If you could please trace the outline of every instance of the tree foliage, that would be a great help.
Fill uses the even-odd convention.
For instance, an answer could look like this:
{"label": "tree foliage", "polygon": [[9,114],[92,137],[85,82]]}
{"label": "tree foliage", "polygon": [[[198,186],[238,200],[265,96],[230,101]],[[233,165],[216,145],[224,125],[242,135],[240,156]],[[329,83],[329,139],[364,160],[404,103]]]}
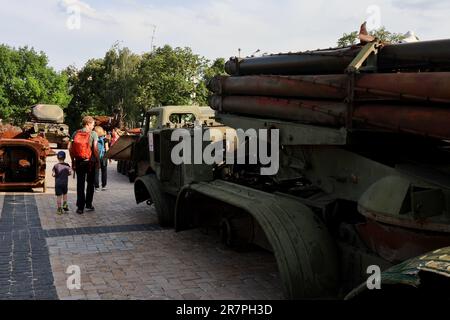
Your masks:
{"label": "tree foliage", "polygon": [[[397,43],[404,39],[406,37],[402,34],[398,33],[393,33],[389,31],[383,26],[377,29],[371,31],[369,34],[382,41],[382,42]],[[359,32],[355,31],[350,33],[344,33],[342,37],[338,39],[337,43],[338,47],[344,47],[356,44],[358,41],[358,33]]]}
{"label": "tree foliage", "polygon": [[193,53],[190,48],[173,48],[167,45],[155,49],[151,52],[140,55],[133,54],[128,48],[121,48],[115,44],[106,54],[104,58],[89,60],[83,68],[78,71],[73,68],[69,68],[65,71],[69,76],[73,98],[69,106],[70,113],[74,115],[71,119],[71,127],[78,126],[83,115],[111,114],[115,109],[120,108],[125,112],[127,122],[137,123],[141,118],[141,114],[152,107],[168,105],[187,105],[196,104],[203,105],[207,104],[208,92],[205,84],[214,74],[224,73],[224,59],[217,59],[212,64],[205,58]]}
{"label": "tree foliage", "polygon": [[133,53],[127,48],[121,48],[116,44],[106,53],[104,58],[89,60],[81,70],[77,70],[73,67],[68,67],[64,72],[68,74],[70,86],[70,91],[73,97],[68,108],[68,112],[73,116],[69,119],[68,123],[72,130],[80,125],[81,120],[84,115],[98,115],[111,114],[116,108],[122,108],[126,111],[135,110],[134,106],[136,91],[136,74],[138,65],[140,61],[140,56]]}
{"label": "tree foliage", "polygon": [[42,52],[38,53],[32,48],[25,47],[16,49],[4,45],[0,45],[0,118],[4,121],[9,121],[15,124],[20,124],[26,120],[31,105],[40,103],[47,104],[57,104],[64,108],[67,106],[71,98],[68,92],[67,74],[63,73],[58,73],[48,66],[48,57]]}
{"label": "tree foliage", "polygon": [[215,75],[224,73],[225,59],[219,58],[212,62],[201,56],[193,53],[190,48],[173,47],[166,45],[155,49],[151,52],[139,55],[115,44],[106,53],[103,58],[91,59],[80,69],[70,66],[59,74],[48,66],[48,60],[46,55],[27,48],[12,49],[4,45],[0,46],[0,108],[1,118],[5,120],[13,117],[17,124],[25,120],[30,106],[38,103],[57,104],[65,108],[66,122],[72,131],[80,126],[82,117],[86,115],[110,115],[117,109],[122,109],[128,122],[136,123],[141,120],[141,114],[151,107],[169,105],[207,105],[209,93],[205,84]]}

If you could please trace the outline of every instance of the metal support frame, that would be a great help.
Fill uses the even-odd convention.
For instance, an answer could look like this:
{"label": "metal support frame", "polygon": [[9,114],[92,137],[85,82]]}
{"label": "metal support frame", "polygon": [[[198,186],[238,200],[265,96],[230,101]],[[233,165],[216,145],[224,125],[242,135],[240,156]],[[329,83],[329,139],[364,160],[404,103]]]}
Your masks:
{"label": "metal support frame", "polygon": [[[353,115],[355,104],[355,91],[356,73],[363,71],[376,71],[377,67],[377,58],[378,50],[383,44],[378,40],[374,41],[366,44],[348,66],[345,71],[348,75],[348,82],[347,109],[347,113],[346,126],[348,130],[352,130],[353,126]],[[362,67],[365,62],[366,66]]]}

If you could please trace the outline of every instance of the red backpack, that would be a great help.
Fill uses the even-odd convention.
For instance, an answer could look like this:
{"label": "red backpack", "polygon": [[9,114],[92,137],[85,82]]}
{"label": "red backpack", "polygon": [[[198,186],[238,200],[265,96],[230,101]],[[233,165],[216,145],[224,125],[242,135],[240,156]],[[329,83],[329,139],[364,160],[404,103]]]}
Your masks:
{"label": "red backpack", "polygon": [[72,147],[72,155],[75,159],[82,160],[86,160],[91,158],[92,152],[91,148],[90,143],[89,144],[91,134],[90,132],[86,132],[82,130],[79,130],[75,135],[73,140]]}

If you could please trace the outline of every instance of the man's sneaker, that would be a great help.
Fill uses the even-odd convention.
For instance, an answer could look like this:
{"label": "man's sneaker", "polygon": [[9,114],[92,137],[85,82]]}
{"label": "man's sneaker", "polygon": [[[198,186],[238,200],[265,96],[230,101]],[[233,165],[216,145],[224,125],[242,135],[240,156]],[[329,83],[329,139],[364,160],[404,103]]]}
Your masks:
{"label": "man's sneaker", "polygon": [[78,214],[82,214],[85,212],[83,210],[79,209],[77,209],[76,213]]}
{"label": "man's sneaker", "polygon": [[63,213],[63,210],[60,206],[57,210],[57,214],[60,215],[64,214]]}
{"label": "man's sneaker", "polygon": [[69,207],[67,203],[64,203],[62,207],[63,210],[67,212],[68,210],[69,212]]}
{"label": "man's sneaker", "polygon": [[94,211],[95,209],[92,205],[90,206],[86,206],[87,211]]}
{"label": "man's sneaker", "polygon": [[104,191],[108,190],[107,187],[102,187],[102,191]]}
{"label": "man's sneaker", "polygon": [[95,192],[99,192],[100,190],[100,188],[95,188]]}

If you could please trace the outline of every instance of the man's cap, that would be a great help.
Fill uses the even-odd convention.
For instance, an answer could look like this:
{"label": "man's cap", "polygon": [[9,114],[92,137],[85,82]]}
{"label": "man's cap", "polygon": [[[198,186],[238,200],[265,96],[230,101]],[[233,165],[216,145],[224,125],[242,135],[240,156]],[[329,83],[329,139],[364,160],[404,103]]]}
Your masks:
{"label": "man's cap", "polygon": [[65,159],[66,157],[66,155],[64,151],[59,151],[57,154],[57,158],[60,159]]}

